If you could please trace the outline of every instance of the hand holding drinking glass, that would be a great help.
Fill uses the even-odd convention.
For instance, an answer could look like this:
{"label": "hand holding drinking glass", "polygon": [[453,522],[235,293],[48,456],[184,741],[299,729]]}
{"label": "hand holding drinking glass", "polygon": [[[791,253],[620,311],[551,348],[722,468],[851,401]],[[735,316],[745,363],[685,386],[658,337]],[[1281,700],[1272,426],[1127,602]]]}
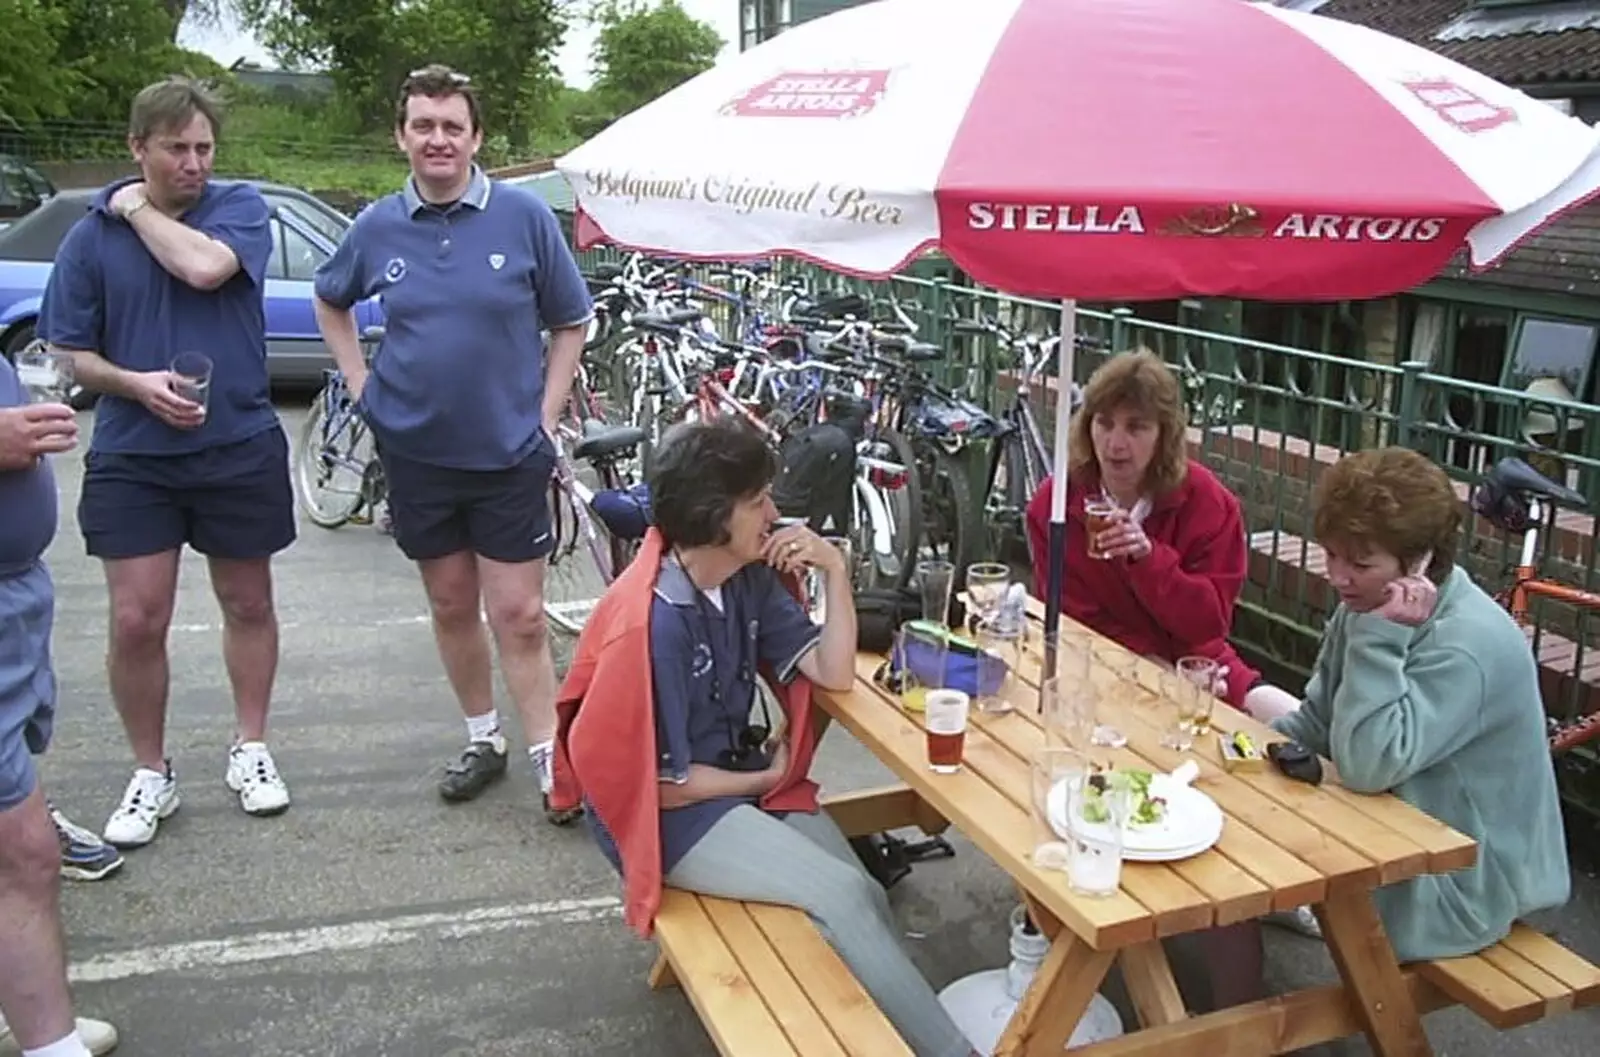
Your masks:
{"label": "hand holding drinking glass", "polygon": [[71,353],[54,348],[44,341],[36,340],[16,354],[14,364],[19,380],[27,390],[32,403],[68,404],[75,381],[75,362]]}

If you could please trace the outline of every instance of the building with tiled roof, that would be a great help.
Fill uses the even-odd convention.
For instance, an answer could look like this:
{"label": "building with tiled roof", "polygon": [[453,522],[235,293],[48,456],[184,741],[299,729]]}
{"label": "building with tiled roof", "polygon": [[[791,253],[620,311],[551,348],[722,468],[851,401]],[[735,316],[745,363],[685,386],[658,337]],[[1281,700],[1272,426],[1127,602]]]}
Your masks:
{"label": "building with tiled roof", "polygon": [[[1573,397],[1593,403],[1600,397],[1594,362],[1600,339],[1600,203],[1573,211],[1515,250],[1494,269],[1473,274],[1460,257],[1435,280],[1400,298],[1342,306],[1338,311],[1344,347],[1329,350],[1377,361],[1424,360],[1435,372],[1516,390],[1555,376],[1572,380]],[[1280,5],[1361,24],[1427,48],[1590,122],[1600,121],[1600,0],[1273,0]],[[1464,430],[1494,434],[1501,411],[1486,401],[1451,410]],[[1268,306],[1242,305],[1245,331],[1264,337],[1252,316],[1264,321]],[[1585,444],[1600,455],[1600,429]],[[1294,306],[1291,312],[1314,312],[1313,306]]]}

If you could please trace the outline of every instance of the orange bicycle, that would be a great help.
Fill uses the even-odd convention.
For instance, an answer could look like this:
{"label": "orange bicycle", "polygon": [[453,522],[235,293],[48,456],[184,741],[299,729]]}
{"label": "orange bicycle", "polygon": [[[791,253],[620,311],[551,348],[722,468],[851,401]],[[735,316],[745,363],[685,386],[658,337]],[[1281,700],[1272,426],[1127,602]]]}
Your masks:
{"label": "orange bicycle", "polygon": [[[1521,626],[1528,627],[1530,601],[1534,598],[1550,599],[1589,612],[1600,612],[1600,594],[1541,576],[1538,569],[1540,529],[1548,520],[1552,525],[1556,508],[1586,511],[1589,504],[1583,495],[1544,476],[1522,459],[1507,456],[1495,464],[1472,494],[1471,509],[1505,532],[1522,536],[1518,560],[1509,585],[1495,597]],[[1552,755],[1561,755],[1600,736],[1600,711],[1565,720],[1549,717],[1549,744]]]}

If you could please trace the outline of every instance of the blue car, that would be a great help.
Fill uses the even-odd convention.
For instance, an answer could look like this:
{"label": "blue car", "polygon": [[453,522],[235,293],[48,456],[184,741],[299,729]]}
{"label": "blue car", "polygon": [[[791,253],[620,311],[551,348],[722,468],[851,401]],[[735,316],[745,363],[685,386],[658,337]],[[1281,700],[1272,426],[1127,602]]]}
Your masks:
{"label": "blue car", "polygon": [[[313,276],[316,268],[331,255],[352,221],[313,196],[294,188],[251,180],[259,188],[272,210],[273,255],[268,265],[265,295],[269,375],[275,384],[296,387],[321,385],[322,369],[332,366],[332,358],[318,332],[313,311]],[[0,232],[0,352],[10,358],[33,340],[35,323],[57,248],[69,229],[85,213],[98,189],[64,190]],[[358,332],[382,323],[382,312],[377,297],[356,305]]]}

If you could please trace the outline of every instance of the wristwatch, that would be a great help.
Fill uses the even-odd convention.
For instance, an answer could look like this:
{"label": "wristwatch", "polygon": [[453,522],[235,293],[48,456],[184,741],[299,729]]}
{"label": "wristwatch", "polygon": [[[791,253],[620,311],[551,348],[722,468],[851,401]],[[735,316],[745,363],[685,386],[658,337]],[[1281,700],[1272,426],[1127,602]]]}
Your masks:
{"label": "wristwatch", "polygon": [[132,204],[124,207],[120,212],[121,217],[125,220],[129,220],[134,214],[148,205],[149,201],[147,195],[141,192],[133,198]]}

